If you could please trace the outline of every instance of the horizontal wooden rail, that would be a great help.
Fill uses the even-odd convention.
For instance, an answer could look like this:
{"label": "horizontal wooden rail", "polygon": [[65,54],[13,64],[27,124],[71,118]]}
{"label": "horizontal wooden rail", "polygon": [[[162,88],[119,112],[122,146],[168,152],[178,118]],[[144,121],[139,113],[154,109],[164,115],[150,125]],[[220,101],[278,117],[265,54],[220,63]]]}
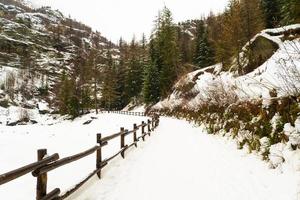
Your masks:
{"label": "horizontal wooden rail", "polygon": [[120,132],[103,138],[102,139],[101,141],[103,142],[107,142],[121,135],[123,133]]}
{"label": "horizontal wooden rail", "polygon": [[60,193],[60,189],[58,188],[55,189],[42,198],[40,199],[43,200],[54,200],[58,198]]}
{"label": "horizontal wooden rail", "polygon": [[32,163],[23,167],[14,170],[1,175],[0,176],[0,185],[9,182],[35,170],[40,167],[52,162],[59,159],[59,155],[58,154],[54,154],[48,157],[47,157],[40,161]]}
{"label": "horizontal wooden rail", "polygon": [[64,199],[66,198],[76,191],[91,178],[95,175],[103,168],[107,165],[107,161],[106,163],[105,162],[101,163],[101,164],[100,168],[95,170],[91,173],[79,183],[76,185],[71,189],[64,193],[60,198],[60,199]]}
{"label": "horizontal wooden rail", "polygon": [[[133,129],[129,130],[121,128],[119,133],[116,133],[112,135],[102,138],[100,133],[96,136],[97,141],[97,145],[87,150],[77,154],[67,157],[60,159],[58,154],[54,154],[51,156],[44,158],[47,153],[47,149],[42,149],[38,150],[38,161],[7,173],[0,175],[0,185],[8,182],[26,174],[32,172],[32,176],[37,177],[37,187],[36,200],[58,200],[65,199],[77,190],[92,177],[97,174],[98,177],[101,178],[101,169],[105,167],[110,161],[120,155],[125,159],[125,151],[133,146],[137,147],[137,144],[141,137],[144,141],[147,134],[150,136],[150,132],[154,130],[158,126],[159,122],[159,116],[155,115],[151,116],[152,120],[147,119],[147,123],[143,122],[139,125],[133,123]],[[55,169],[73,162],[95,153],[96,151],[96,169],[80,182],[71,189],[67,191],[60,197],[60,190],[61,189],[57,188],[47,194],[47,172],[51,171]],[[117,153],[106,159],[102,160],[102,148],[107,145],[109,141],[120,136],[120,149]],[[108,113],[116,113],[139,116],[146,116],[145,113],[139,112],[117,111],[108,111]],[[133,142],[129,145],[125,144],[125,137],[132,134],[132,138]],[[137,132],[141,127],[141,136],[139,137],[137,136]],[[147,128],[147,131],[144,129]]]}
{"label": "horizontal wooden rail", "polygon": [[112,156],[104,160],[105,161],[102,161],[107,163],[119,155],[126,150],[128,145],[126,145],[126,146],[122,148],[122,149]]}
{"label": "horizontal wooden rail", "polygon": [[110,111],[108,113],[124,114],[126,115],[141,116],[146,116],[146,113],[142,112],[138,112],[124,111]]}
{"label": "horizontal wooden rail", "polygon": [[53,170],[57,168],[75,161],[85,157],[93,153],[101,147],[97,145],[97,146],[94,147],[81,153],[68,157],[61,159],[49,164],[37,169],[36,170],[32,172],[32,175],[36,177],[40,174],[42,174]]}

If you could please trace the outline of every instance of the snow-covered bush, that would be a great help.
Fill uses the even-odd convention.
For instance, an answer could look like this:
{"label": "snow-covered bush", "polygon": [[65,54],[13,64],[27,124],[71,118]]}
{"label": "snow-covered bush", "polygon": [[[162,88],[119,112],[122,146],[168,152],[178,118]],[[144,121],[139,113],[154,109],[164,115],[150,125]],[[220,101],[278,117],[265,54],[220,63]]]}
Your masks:
{"label": "snow-covered bush", "polygon": [[260,144],[260,147],[259,152],[261,156],[262,156],[264,160],[267,160],[268,158],[268,156],[270,152],[270,139],[268,137],[264,137],[259,140]]}
{"label": "snow-covered bush", "polygon": [[298,126],[294,127],[289,123],[285,124],[284,127],[284,131],[285,135],[287,135],[289,139],[289,142],[294,150],[298,147],[296,146],[300,147],[300,130],[297,128],[299,128],[300,118],[298,118],[295,123]]}
{"label": "snow-covered bush", "polygon": [[285,160],[284,157],[283,152],[285,148],[285,145],[282,143],[277,143],[279,144],[275,144],[270,147],[270,152],[269,156],[271,167],[275,168],[282,164]]}

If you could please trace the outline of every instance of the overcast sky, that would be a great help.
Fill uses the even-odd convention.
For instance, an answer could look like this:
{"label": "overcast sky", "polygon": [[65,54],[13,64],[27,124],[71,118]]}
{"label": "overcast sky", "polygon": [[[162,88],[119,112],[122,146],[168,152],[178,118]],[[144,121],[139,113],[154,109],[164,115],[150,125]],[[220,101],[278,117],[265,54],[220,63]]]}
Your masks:
{"label": "overcast sky", "polygon": [[203,15],[207,15],[210,11],[217,12],[223,11],[226,5],[228,0],[29,0],[37,6],[46,5],[50,6],[63,12],[67,16],[70,14],[72,18],[74,18],[90,26],[95,30],[100,31],[102,35],[115,42],[122,36],[126,40],[130,40],[134,35],[139,39],[143,33],[150,34],[153,27],[153,22],[158,13],[165,5],[172,11],[175,22],[191,19],[199,18]]}

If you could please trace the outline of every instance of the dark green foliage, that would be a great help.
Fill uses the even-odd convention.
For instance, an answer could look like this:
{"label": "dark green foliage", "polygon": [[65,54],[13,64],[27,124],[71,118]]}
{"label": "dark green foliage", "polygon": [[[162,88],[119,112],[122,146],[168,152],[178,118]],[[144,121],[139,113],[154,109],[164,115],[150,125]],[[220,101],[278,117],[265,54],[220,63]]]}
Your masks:
{"label": "dark green foliage", "polygon": [[147,67],[145,71],[145,77],[143,89],[143,94],[144,102],[147,104],[155,103],[159,101],[160,95],[160,90],[159,86],[160,86],[158,77],[159,75],[158,69],[157,69],[156,65],[154,65],[152,64]]}
{"label": "dark green foliage", "polygon": [[49,89],[48,85],[44,85],[46,86],[42,86],[38,88],[39,95],[42,96],[47,96],[49,93]]}
{"label": "dark green foliage", "polygon": [[180,63],[183,64],[188,63],[192,63],[193,52],[192,40],[191,35],[186,32],[179,27],[177,27],[178,41],[179,50],[180,58]]}
{"label": "dark green foliage", "polygon": [[281,15],[281,8],[280,1],[282,0],[262,0],[262,6],[264,11],[266,26],[268,28],[273,28],[278,26],[282,18]]}
{"label": "dark green foliage", "polygon": [[74,118],[80,115],[80,103],[78,98],[76,97],[78,96],[73,95],[69,98],[71,99],[68,99],[67,104],[68,114],[69,114]]}
{"label": "dark green foliage", "polygon": [[[156,29],[151,39],[150,44],[150,56],[152,64],[157,68],[158,72],[158,76],[154,78],[159,78],[159,84],[160,84],[159,88],[161,97],[165,97],[169,94],[172,87],[178,76],[179,72],[178,66],[179,62],[179,54],[177,42],[177,35],[176,28],[172,21],[171,11],[165,7],[158,17],[156,24]],[[155,91],[153,89],[149,91]]]}
{"label": "dark green foliage", "polygon": [[139,57],[139,48],[138,44],[136,44],[135,40],[132,40],[131,44],[129,49],[130,53],[128,61],[128,67],[126,77],[126,93],[129,99],[131,99],[138,96],[141,92],[143,83],[143,75],[144,67],[142,61]]}
{"label": "dark green foliage", "polygon": [[281,14],[282,18],[281,23],[283,25],[288,25],[298,23],[300,23],[300,1],[298,0],[281,0]]}
{"label": "dark green foliage", "polygon": [[209,41],[208,40],[208,33],[203,20],[199,20],[201,21],[197,22],[196,31],[195,45],[194,60],[194,64],[200,67],[201,68],[214,64],[214,54],[213,49]]}
{"label": "dark green foliage", "polygon": [[101,88],[101,93],[102,97],[101,99],[103,107],[109,110],[115,109],[119,95],[118,91],[117,90],[118,86],[117,85],[117,67],[115,63],[112,58],[112,56],[110,52],[108,52],[106,63],[105,67],[104,65],[103,75],[102,73],[103,79],[103,80]]}
{"label": "dark green foliage", "polygon": [[71,82],[67,76],[65,71],[64,71],[61,77],[61,79],[59,83],[60,87],[58,91],[57,98],[58,107],[61,114],[67,114],[69,110],[69,101],[71,97],[72,88],[71,87]]}

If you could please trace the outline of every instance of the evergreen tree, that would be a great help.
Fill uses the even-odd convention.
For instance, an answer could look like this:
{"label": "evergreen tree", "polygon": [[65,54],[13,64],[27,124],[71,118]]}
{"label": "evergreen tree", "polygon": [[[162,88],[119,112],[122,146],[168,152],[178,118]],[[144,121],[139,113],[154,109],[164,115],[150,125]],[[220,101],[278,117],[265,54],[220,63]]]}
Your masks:
{"label": "evergreen tree", "polygon": [[57,96],[58,103],[58,107],[61,114],[67,114],[68,112],[68,106],[69,100],[71,96],[71,84],[67,76],[65,71],[64,70],[61,76],[61,79],[58,84],[61,87],[57,87],[59,88]]}
{"label": "evergreen tree", "polygon": [[194,60],[194,64],[200,67],[201,68],[211,65],[214,63],[214,56],[213,49],[211,45],[208,40],[208,36],[207,29],[203,20],[201,20],[197,22],[196,31],[195,45]]}
{"label": "evergreen tree", "polygon": [[160,95],[160,86],[159,79],[156,77],[159,77],[159,73],[157,68],[156,65],[152,64],[150,64],[147,68],[146,66],[145,75],[145,76],[143,88],[143,94],[144,102],[147,104],[155,103],[159,101]]}
{"label": "evergreen tree", "polygon": [[180,60],[181,64],[191,63],[192,61],[192,51],[191,38],[190,34],[185,31],[179,26],[180,27],[177,27],[178,42],[179,48]]}
{"label": "evergreen tree", "polygon": [[106,65],[104,66],[103,75],[103,80],[101,88],[101,92],[102,98],[101,98],[103,105],[106,109],[111,110],[116,107],[117,101],[119,97],[119,94],[117,90],[117,74],[116,65],[112,58],[112,56],[110,50],[107,53]]}
{"label": "evergreen tree", "polygon": [[99,89],[98,89],[100,73],[99,66],[100,65],[96,64],[100,62],[100,58],[99,53],[96,48],[97,48],[97,45],[95,45],[99,42],[95,43],[93,41],[93,45],[95,48],[90,49],[87,60],[86,65],[87,63],[87,68],[89,68],[91,74],[90,75],[91,80],[89,81],[92,86],[93,86],[91,90],[88,86],[88,88],[85,88],[84,92],[83,90],[84,95],[83,100],[85,108],[86,107],[88,107],[88,103],[92,104],[92,99],[88,96],[89,94],[87,93],[93,94],[93,98],[94,110],[95,108],[97,115],[98,113],[98,97],[97,99]]}
{"label": "evergreen tree", "polygon": [[170,10],[165,7],[161,13],[160,13],[156,23],[156,29],[154,33],[150,42],[151,48],[150,55],[152,63],[157,67],[159,73],[160,93],[162,97],[166,97],[169,92],[170,92],[171,88],[178,76],[179,72],[178,64],[179,60],[179,55],[177,43],[177,34],[175,26],[172,21],[172,16]]}
{"label": "evergreen tree", "polygon": [[265,21],[266,27],[269,28],[273,28],[278,26],[280,21],[281,21],[280,5],[280,1],[282,0],[262,0],[262,7],[264,11]]}
{"label": "evergreen tree", "polygon": [[282,17],[281,24],[284,25],[288,25],[298,23],[300,23],[300,1],[298,0],[281,0],[281,13]]}
{"label": "evergreen tree", "polygon": [[137,43],[136,44],[135,39],[134,37],[130,45],[129,52],[128,68],[127,72],[126,83],[126,91],[129,98],[130,99],[136,97],[140,94],[142,89],[143,75],[143,69],[141,65],[141,59],[139,55],[140,53],[139,47]]}
{"label": "evergreen tree", "polygon": [[122,38],[120,38],[119,43],[120,57],[116,67],[117,73],[116,82],[117,80],[117,87],[118,99],[116,103],[116,107],[117,109],[121,109],[125,107],[129,102],[129,98],[126,92],[126,79],[127,67],[126,65],[128,57],[128,46],[125,41],[124,42]]}

